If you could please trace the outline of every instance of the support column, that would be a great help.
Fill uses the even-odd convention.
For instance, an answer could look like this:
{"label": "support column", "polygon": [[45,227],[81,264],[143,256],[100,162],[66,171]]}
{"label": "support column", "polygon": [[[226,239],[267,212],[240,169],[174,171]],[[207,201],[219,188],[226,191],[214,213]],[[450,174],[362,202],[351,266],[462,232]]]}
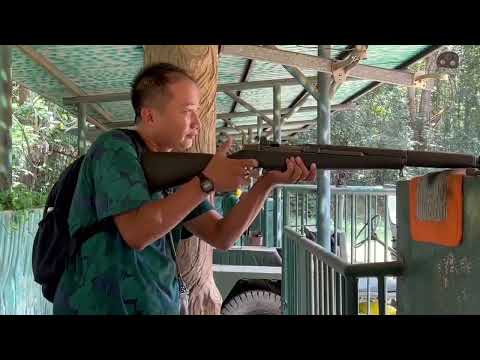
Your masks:
{"label": "support column", "polygon": [[252,128],[248,128],[248,144],[253,144],[253,130]]}
{"label": "support column", "polygon": [[[260,226],[263,239],[263,243],[262,244],[263,246],[267,246],[268,232],[273,230],[272,229],[268,229],[268,197],[267,200],[263,203],[263,208],[260,214]],[[263,130],[263,121],[262,117],[258,116],[257,119],[257,141],[259,145],[260,143]]]}
{"label": "support column", "polygon": [[12,57],[11,46],[4,45],[0,45],[0,191],[10,189],[12,184],[12,167],[11,160],[12,140],[11,136],[12,118],[12,78],[11,71]]}
{"label": "support column", "polygon": [[260,143],[260,140],[262,135],[263,129],[262,123],[263,121],[261,117],[257,117],[257,135],[258,143]]}
{"label": "support column", "polygon": [[[218,71],[218,46],[214,45],[144,45],[144,62],[146,66],[157,63],[166,62],[179,66],[188,72],[196,81],[200,89],[201,94],[199,116],[202,123],[199,135],[190,151],[194,152],[215,153],[216,149],[215,125],[216,115],[216,99]],[[210,245],[196,237],[192,237],[186,241],[181,241],[177,251],[179,267],[183,277],[190,291],[190,314],[196,315],[205,314],[220,314],[222,299],[221,295],[215,284],[213,276],[213,249]],[[213,196],[210,201],[213,203]]]}
{"label": "support column", "polygon": [[[330,241],[330,171],[326,170],[318,170],[317,175],[317,242],[326,249],[331,250]],[[330,74],[318,72],[317,75],[318,93],[317,104],[317,144],[330,144],[330,108],[329,87],[331,76]],[[318,56],[321,57],[329,58],[330,54],[330,45],[318,45]]]}
{"label": "support column", "polygon": [[[273,191],[273,227],[274,247],[281,247],[281,241],[283,226],[282,216],[281,195],[281,189],[277,188]],[[281,144],[281,86],[273,86],[273,102],[274,116],[273,139],[276,143]]]}
{"label": "support column", "polygon": [[77,139],[78,155],[79,157],[85,154],[86,152],[86,129],[87,131],[86,123],[87,115],[86,108],[86,104],[78,104],[78,130]]}

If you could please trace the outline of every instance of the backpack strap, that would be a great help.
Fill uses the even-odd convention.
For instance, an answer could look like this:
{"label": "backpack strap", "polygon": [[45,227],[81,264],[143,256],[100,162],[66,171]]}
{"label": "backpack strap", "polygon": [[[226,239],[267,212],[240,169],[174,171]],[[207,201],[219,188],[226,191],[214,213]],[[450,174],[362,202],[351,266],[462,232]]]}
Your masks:
{"label": "backpack strap", "polygon": [[117,129],[119,130],[130,138],[134,144],[135,149],[138,156],[140,157],[144,153],[146,149],[146,145],[143,139],[138,133],[137,131],[129,129]]}
{"label": "backpack strap", "polygon": [[69,249],[69,256],[72,257],[78,252],[83,244],[90,238],[94,235],[101,232],[107,231],[113,228],[113,220],[111,216],[109,216],[91,225],[81,229],[76,232],[73,236],[75,239],[74,243],[75,245],[74,249]]}
{"label": "backpack strap", "polygon": [[[168,238],[172,256],[175,263],[176,269],[177,277],[179,281],[179,288],[180,294],[189,294],[189,291],[183,278],[180,271],[177,259],[177,256],[173,239],[172,231],[171,231],[167,233]],[[163,196],[166,197],[170,194],[166,190],[162,190]]]}
{"label": "backpack strap", "polygon": [[[72,258],[81,247],[85,241],[86,241],[94,235],[101,232],[110,230],[114,228],[113,218],[110,216],[77,231],[73,236],[75,239],[74,244],[74,248],[69,249],[69,254]],[[137,131],[128,129],[118,129],[132,140],[136,152],[139,157],[143,154],[146,148],[146,144],[138,133]]]}

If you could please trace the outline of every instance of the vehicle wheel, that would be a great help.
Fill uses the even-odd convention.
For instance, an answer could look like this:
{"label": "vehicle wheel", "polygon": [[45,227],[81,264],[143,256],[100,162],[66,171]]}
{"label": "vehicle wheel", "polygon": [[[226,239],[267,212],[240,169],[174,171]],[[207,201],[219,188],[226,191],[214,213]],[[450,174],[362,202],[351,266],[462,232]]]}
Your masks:
{"label": "vehicle wheel", "polygon": [[225,304],[222,310],[222,315],[281,315],[281,298],[279,295],[268,291],[255,290],[251,291],[248,291],[241,293],[229,300],[229,303]]}

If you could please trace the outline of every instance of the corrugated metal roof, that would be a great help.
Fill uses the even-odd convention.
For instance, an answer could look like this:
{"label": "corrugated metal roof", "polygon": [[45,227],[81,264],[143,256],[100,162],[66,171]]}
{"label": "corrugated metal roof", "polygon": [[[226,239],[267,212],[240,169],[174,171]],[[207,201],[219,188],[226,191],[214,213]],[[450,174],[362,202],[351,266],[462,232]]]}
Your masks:
{"label": "corrugated metal roof", "polygon": [[[143,45],[38,45],[32,47],[38,52],[46,57],[70,79],[90,95],[129,91],[131,81],[143,65]],[[13,79],[58,104],[63,105],[63,98],[73,96],[69,91],[42,68],[27,57],[15,47],[12,53],[12,65]],[[367,58],[360,63],[390,69],[396,68],[427,50],[432,45],[369,45]],[[219,83],[231,83],[240,82],[247,63],[246,59],[222,56],[219,65]],[[289,78],[292,76],[280,65],[255,60],[248,81]],[[272,88],[243,90],[240,96],[256,108],[261,110],[272,109],[273,105]],[[111,113],[114,121],[133,121],[133,111],[128,100],[100,104],[106,111]],[[338,104],[353,96],[370,85],[370,81],[350,81],[343,84],[338,90],[331,104]],[[288,107],[303,89],[301,85],[283,87],[281,97],[282,107]],[[317,55],[317,45],[281,45],[280,49],[312,55]],[[234,100],[222,93],[217,93],[217,113],[230,112]],[[256,116],[231,119],[234,124],[255,124]],[[315,112],[310,113],[305,112],[295,114],[290,120],[307,120],[315,117]],[[343,45],[333,45],[331,53],[333,57],[341,53],[347,46]],[[315,100],[311,97],[303,106],[312,106],[316,104]],[[316,71],[304,69],[303,73],[308,76],[314,76]],[[236,112],[248,111],[237,103]],[[89,114],[97,118],[103,118],[90,109]],[[77,112],[73,106],[69,110]]]}

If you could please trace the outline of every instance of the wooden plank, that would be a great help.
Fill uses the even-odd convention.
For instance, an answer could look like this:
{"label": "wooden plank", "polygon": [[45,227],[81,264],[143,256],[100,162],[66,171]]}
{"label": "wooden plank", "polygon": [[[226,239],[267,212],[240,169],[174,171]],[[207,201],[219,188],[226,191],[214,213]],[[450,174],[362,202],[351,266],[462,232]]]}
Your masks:
{"label": "wooden plank", "polygon": [[[308,129],[299,128],[297,129],[292,129],[284,130],[282,129],[281,133],[281,137],[284,141],[286,137],[287,137],[297,133],[306,131]],[[228,135],[237,140],[238,139],[242,139],[242,137],[239,133],[235,134],[230,133]],[[256,131],[254,131],[254,139],[256,136]],[[221,131],[219,132],[218,132],[217,136],[223,132]]]}
{"label": "wooden plank", "polygon": [[[277,85],[282,86],[296,86],[300,85],[297,79],[293,78],[285,78],[269,80],[263,80],[246,82],[234,83],[230,83],[218,84],[217,91],[234,91],[265,88],[270,88]],[[316,82],[316,77],[306,77],[310,81]]]}
{"label": "wooden plank", "polygon": [[78,107],[78,117],[77,121],[78,121],[77,143],[79,156],[84,155],[86,152],[86,119],[87,115],[86,110],[86,104],[79,104]]}
{"label": "wooden plank", "polygon": [[[318,100],[318,92],[314,85],[308,79],[302,72],[301,70],[295,67],[284,65],[283,66],[287,72],[288,71],[302,86],[303,86],[306,91],[316,99]],[[277,46],[272,45],[268,45],[267,48],[278,50]]]}
{"label": "wooden plank", "polygon": [[[257,108],[255,112],[251,111],[230,113],[221,113],[217,114],[217,118],[222,120],[226,119],[239,118],[245,117],[256,116],[260,113],[264,115],[269,115],[273,114],[273,109],[263,110],[259,110]],[[281,109],[281,114],[284,115],[288,114],[289,112],[293,112],[287,118],[291,117],[294,113],[311,112],[317,111],[317,106],[307,106],[305,107],[301,107],[294,111],[292,108],[285,108]],[[331,112],[338,111],[343,111],[354,110],[356,105],[352,103],[344,103],[346,104],[331,105]]]}
{"label": "wooden plank", "polygon": [[[36,51],[30,46],[26,45],[16,45],[20,50],[32,60],[44,68],[47,72],[64,85],[67,90],[78,96],[85,96],[88,94],[78,86],[62,72],[47,58]],[[110,114],[106,112],[103,108],[96,104],[90,104],[91,108],[104,117],[107,121],[112,122],[113,120]],[[93,124],[105,130],[106,128],[99,121],[95,120]],[[90,120],[93,118],[89,117],[87,118]]]}
{"label": "wooden plank", "polygon": [[[290,107],[288,112],[281,118],[280,126],[282,127],[288,119],[296,113],[298,112],[301,107],[308,99],[311,94],[304,90],[303,95],[299,98],[295,102],[293,107]],[[267,138],[271,135],[273,134],[273,129],[271,129],[264,134]]]}
{"label": "wooden plank", "polygon": [[229,91],[225,91],[225,93],[233,99],[235,100],[247,109],[253,112],[257,115],[261,117],[264,121],[273,126],[273,121],[269,118],[260,112],[246,101],[237,96],[233,93]]}
{"label": "wooden plank", "polygon": [[[247,62],[247,64],[243,76],[242,74],[241,82],[243,82],[247,81],[253,70],[254,64],[255,63],[254,60],[249,59]],[[230,113],[231,112],[235,112],[238,102],[234,101],[232,105]],[[237,91],[236,95],[240,97],[241,95],[241,91]]]}
{"label": "wooden plank", "polygon": [[[285,86],[296,86],[300,85],[297,79],[293,78],[285,78],[269,80],[252,81],[248,82],[230,83],[218,84],[217,88],[217,92],[232,91],[239,91],[253,89],[270,88],[276,85]],[[120,93],[109,93],[92,95],[69,97],[63,99],[64,104],[68,105],[82,103],[96,103],[107,102],[130,101],[130,92],[122,92]],[[314,85],[316,84],[316,76],[306,78]],[[347,78],[347,81],[354,81],[359,79]]]}
{"label": "wooden plank", "polygon": [[83,103],[90,103],[109,102],[126,101],[130,101],[130,92],[123,92],[121,93],[111,93],[92,95],[81,96],[65,98],[63,100],[64,105],[69,105]]}
{"label": "wooden plank", "polygon": [[[332,62],[331,60],[311,55],[302,54],[294,52],[282,50],[267,48],[261,46],[245,45],[225,45],[222,52],[226,55],[235,56],[264,61],[305,69],[310,69],[326,73],[332,74],[331,68]],[[375,81],[403,86],[414,86],[414,73],[403,70],[392,70],[359,64],[350,70],[349,76],[363,80]]]}
{"label": "wooden plank", "polygon": [[[314,119],[304,120],[288,121],[283,124],[282,128],[282,130],[285,126],[287,130],[289,126],[301,127],[307,125],[315,125],[316,123],[316,118],[312,118]],[[236,129],[247,130],[247,132],[250,128],[254,130],[258,128],[258,123],[254,124],[248,125],[236,125]],[[219,130],[228,129],[228,127],[217,127],[217,131]],[[269,128],[268,124],[263,124],[262,129]],[[271,133],[269,130],[269,134]],[[265,132],[265,136],[267,136],[266,134]]]}

